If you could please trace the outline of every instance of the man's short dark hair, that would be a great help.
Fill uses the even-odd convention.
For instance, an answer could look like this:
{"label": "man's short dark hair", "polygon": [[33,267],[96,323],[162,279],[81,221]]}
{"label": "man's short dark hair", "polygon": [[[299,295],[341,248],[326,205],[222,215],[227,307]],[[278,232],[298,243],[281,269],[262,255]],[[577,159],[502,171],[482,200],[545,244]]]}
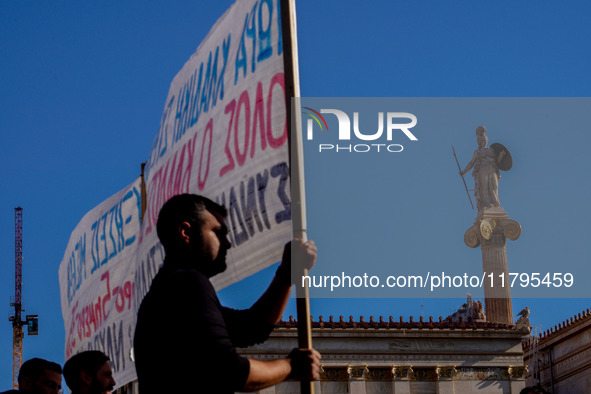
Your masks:
{"label": "man's short dark hair", "polygon": [[100,351],[92,350],[90,351],[84,351],[73,356],[64,364],[63,374],[67,384],[71,391],[78,392],[80,389],[81,384],[80,375],[83,370],[94,377],[100,369],[110,358]]}
{"label": "man's short dark hair", "polygon": [[19,372],[18,379],[19,386],[22,386],[22,382],[23,378],[28,378],[34,381],[38,379],[43,375],[44,375],[46,370],[53,371],[62,374],[62,369],[60,365],[54,362],[49,361],[39,358],[33,358],[23,363],[21,367]]}
{"label": "man's short dark hair", "polygon": [[164,204],[159,214],[157,224],[157,233],[161,243],[166,251],[173,247],[178,240],[177,230],[181,223],[186,221],[196,228],[200,233],[203,223],[203,212],[208,210],[211,214],[216,213],[225,218],[227,214],[226,209],[222,206],[203,196],[192,194],[182,194],[173,197]]}

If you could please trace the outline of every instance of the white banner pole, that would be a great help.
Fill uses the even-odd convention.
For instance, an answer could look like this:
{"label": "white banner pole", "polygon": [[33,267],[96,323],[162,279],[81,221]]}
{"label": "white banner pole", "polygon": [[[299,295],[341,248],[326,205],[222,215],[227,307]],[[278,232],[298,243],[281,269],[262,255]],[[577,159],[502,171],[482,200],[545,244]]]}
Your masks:
{"label": "white banner pole", "polygon": [[[299,99],[300,95],[298,62],[295,0],[281,0],[281,11],[284,52],[284,66],[286,91],[286,107],[288,119],[290,150],[292,209],[293,237],[307,241],[307,236],[304,171],[301,118],[300,104]],[[298,334],[298,347],[303,348],[312,348],[311,322],[309,296],[309,289],[306,282],[305,286],[296,286]],[[312,381],[301,381],[301,394],[315,394]],[[303,275],[308,275],[308,271],[304,270]],[[291,101],[295,98],[292,108]]]}

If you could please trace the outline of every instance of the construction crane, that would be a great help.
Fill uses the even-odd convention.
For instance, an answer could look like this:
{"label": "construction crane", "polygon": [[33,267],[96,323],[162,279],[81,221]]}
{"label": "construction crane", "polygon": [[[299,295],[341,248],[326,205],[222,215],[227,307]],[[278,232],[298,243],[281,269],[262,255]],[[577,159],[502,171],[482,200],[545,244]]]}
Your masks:
{"label": "construction crane", "polygon": [[28,335],[38,335],[38,315],[27,315],[24,321],[21,318],[21,314],[24,310],[22,302],[22,209],[20,206],[15,209],[15,294],[11,301],[10,306],[14,307],[14,311],[10,314],[9,319],[12,323],[13,327],[13,389],[18,389],[18,375],[22,364],[23,344],[23,326],[28,325]]}

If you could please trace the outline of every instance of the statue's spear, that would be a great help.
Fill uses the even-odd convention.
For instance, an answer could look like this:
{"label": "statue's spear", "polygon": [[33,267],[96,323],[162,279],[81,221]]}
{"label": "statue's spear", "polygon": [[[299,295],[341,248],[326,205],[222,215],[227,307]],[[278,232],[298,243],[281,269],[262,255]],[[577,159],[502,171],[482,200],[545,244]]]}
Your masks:
{"label": "statue's spear", "polygon": [[[463,175],[461,175],[467,194],[469,198],[472,209],[474,209],[474,206],[468,189],[464,178]],[[462,171],[460,165],[454,148],[452,143],[452,148],[453,152],[458,168],[460,172]]]}

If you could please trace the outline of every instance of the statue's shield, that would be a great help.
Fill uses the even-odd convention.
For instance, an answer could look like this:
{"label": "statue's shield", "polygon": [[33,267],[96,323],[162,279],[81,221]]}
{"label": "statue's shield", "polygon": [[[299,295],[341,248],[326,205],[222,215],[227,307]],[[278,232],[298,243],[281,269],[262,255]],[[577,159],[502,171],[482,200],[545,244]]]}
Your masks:
{"label": "statue's shield", "polygon": [[500,170],[507,171],[511,169],[513,163],[511,154],[505,146],[499,143],[495,143],[491,145],[491,147],[494,151],[497,157],[498,158],[501,153],[501,152],[505,152],[505,154],[502,160],[498,163],[498,167]]}

